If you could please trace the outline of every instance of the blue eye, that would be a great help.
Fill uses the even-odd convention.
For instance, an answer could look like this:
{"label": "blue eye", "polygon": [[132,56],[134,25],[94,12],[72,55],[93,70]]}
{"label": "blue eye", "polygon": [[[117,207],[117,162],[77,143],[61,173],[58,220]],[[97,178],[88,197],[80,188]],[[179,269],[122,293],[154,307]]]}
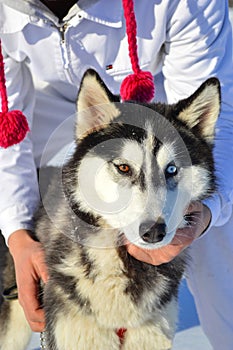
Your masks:
{"label": "blue eye", "polygon": [[173,164],[169,164],[171,165],[168,165],[165,171],[166,175],[169,176],[173,176],[177,175],[177,167]]}

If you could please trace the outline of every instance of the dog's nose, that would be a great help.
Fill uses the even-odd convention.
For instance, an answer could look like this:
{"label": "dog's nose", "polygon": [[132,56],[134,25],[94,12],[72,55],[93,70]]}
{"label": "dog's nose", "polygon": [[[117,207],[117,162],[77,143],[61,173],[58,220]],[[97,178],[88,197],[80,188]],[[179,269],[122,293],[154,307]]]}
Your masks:
{"label": "dog's nose", "polygon": [[147,243],[156,243],[162,241],[164,237],[166,234],[166,225],[163,219],[159,219],[161,220],[155,222],[153,221],[148,221],[140,224],[139,231],[139,233],[143,241]]}

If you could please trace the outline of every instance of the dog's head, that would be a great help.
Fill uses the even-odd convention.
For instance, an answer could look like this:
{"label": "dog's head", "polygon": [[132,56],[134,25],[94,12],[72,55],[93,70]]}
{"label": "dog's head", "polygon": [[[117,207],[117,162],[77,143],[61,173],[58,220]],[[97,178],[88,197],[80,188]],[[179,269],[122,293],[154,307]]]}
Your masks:
{"label": "dog's head", "polygon": [[119,234],[124,234],[128,240],[141,247],[151,249],[163,246],[171,241],[177,228],[185,225],[184,214],[189,203],[193,201],[203,199],[212,193],[215,188],[214,170],[212,152],[212,146],[216,121],[218,117],[220,108],[220,90],[219,81],[215,78],[208,79],[192,96],[172,105],[160,104],[139,104],[132,101],[121,103],[118,97],[111,93],[95,71],[88,70],[82,80],[77,103],[78,111],[76,131],[77,147],[73,156],[68,165],[70,179],[67,183],[69,187],[73,202],[77,203],[79,211],[92,218],[91,222],[96,224],[111,227],[118,230]]}

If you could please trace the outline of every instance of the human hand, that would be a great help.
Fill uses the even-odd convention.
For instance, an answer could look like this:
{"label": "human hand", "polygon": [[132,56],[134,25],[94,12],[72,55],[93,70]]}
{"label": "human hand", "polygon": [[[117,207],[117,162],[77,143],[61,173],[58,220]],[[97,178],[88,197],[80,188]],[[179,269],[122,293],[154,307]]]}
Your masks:
{"label": "human hand", "polygon": [[191,203],[186,212],[187,217],[189,217],[188,225],[185,227],[177,230],[175,235],[171,243],[158,249],[150,250],[143,249],[136,246],[131,243],[127,243],[127,247],[128,253],[134,257],[138,260],[154,265],[159,265],[165,263],[167,263],[172,260],[187,247],[207,229],[211,219],[211,213],[208,207],[207,207],[201,202],[198,201]]}
{"label": "human hand", "polygon": [[11,234],[8,241],[10,253],[13,257],[15,268],[19,302],[23,308],[26,318],[33,332],[42,332],[45,328],[45,323],[44,310],[42,309],[38,299],[39,281],[42,280],[45,284],[48,279],[48,275],[45,263],[44,252],[41,243],[34,241],[30,236],[28,231],[24,230],[18,230]]}

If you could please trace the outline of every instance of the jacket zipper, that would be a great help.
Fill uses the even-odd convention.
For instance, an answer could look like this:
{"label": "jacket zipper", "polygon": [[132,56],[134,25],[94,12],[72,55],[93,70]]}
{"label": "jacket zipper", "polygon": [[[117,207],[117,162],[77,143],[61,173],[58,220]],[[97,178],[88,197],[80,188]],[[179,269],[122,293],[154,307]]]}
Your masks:
{"label": "jacket zipper", "polygon": [[68,25],[67,21],[64,25],[58,28],[61,36],[61,42],[62,56],[64,65],[64,69],[68,70],[69,66],[69,60],[67,51],[66,46],[65,37],[65,33],[68,26]]}

